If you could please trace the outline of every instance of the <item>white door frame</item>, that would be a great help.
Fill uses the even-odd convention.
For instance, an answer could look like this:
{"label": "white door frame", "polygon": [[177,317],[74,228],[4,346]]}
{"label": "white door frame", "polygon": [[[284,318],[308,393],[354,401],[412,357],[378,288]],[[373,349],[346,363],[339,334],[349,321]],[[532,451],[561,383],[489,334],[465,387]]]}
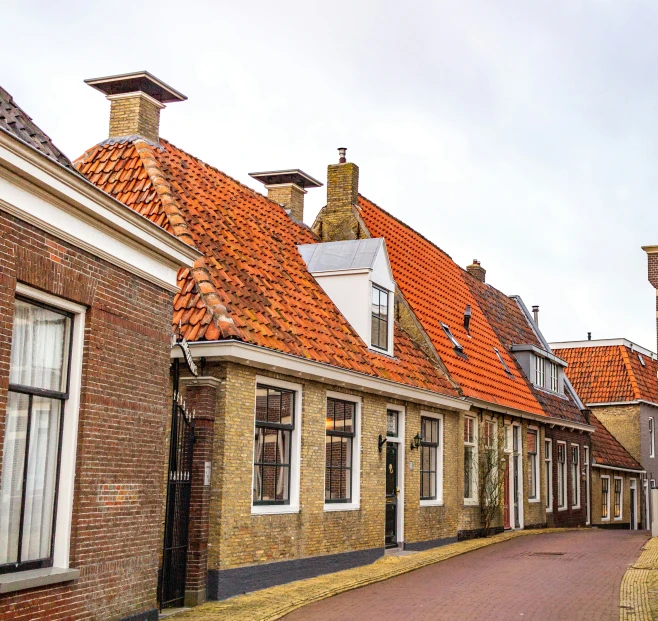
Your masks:
{"label": "white door frame", "polygon": [[[524,487],[523,464],[523,426],[519,423],[511,423],[512,434],[509,458],[510,463],[509,470],[509,486],[510,492],[509,496],[510,526],[511,530],[524,529]],[[518,466],[519,470],[518,479],[519,483],[518,490],[518,496],[516,499],[519,509],[519,527],[517,528],[515,523],[514,504],[514,478],[515,474],[514,457],[515,453],[514,448],[515,434],[517,439]]]}
{"label": "white door frame", "polygon": [[397,457],[398,479],[398,486],[400,491],[397,498],[396,519],[396,535],[397,545],[402,547],[404,540],[404,500],[405,450],[406,446],[405,437],[405,409],[403,406],[387,404],[387,410],[393,410],[398,412],[398,437],[393,437],[387,436],[387,441],[398,445]]}
{"label": "white door frame", "polygon": [[638,527],[638,493],[637,478],[630,478],[629,493],[630,495],[630,490],[635,490],[634,499],[634,506],[631,510],[634,517],[634,523],[630,523],[630,528],[635,531]]}
{"label": "white door frame", "polygon": [[586,470],[586,525],[590,525],[591,521],[590,493],[590,446],[584,446],[584,454]]}

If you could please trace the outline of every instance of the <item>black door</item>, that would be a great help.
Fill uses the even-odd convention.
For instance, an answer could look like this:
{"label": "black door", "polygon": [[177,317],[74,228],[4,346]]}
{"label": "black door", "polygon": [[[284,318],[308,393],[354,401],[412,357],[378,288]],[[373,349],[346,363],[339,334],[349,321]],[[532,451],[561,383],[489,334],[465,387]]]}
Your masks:
{"label": "black door", "polygon": [[385,527],[385,543],[386,547],[393,547],[397,545],[397,508],[398,478],[397,465],[398,445],[395,443],[387,443],[386,468],[386,504]]}

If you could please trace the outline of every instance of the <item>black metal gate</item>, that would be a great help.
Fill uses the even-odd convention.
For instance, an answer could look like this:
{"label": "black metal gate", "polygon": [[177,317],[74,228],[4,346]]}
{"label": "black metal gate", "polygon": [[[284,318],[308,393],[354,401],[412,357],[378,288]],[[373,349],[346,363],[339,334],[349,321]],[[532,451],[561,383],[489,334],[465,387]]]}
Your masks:
{"label": "black metal gate", "polygon": [[172,410],[169,462],[162,565],[160,575],[159,593],[160,609],[184,605],[186,568],[188,545],[188,527],[191,491],[194,435],[194,419],[187,411],[178,391],[179,375],[179,363],[176,359],[173,364],[174,370],[174,394]]}

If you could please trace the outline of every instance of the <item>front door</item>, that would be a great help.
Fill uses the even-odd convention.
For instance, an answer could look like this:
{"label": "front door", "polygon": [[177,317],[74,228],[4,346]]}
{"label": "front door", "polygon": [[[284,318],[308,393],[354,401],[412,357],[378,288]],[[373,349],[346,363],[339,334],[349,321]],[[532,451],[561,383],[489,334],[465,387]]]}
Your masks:
{"label": "front door", "polygon": [[398,484],[398,443],[387,442],[386,449],[386,503],[385,526],[385,543],[386,547],[395,547],[397,544]]}
{"label": "front door", "polygon": [[505,456],[505,463],[504,486],[504,529],[511,529],[510,512],[510,497],[509,474],[509,456]]}

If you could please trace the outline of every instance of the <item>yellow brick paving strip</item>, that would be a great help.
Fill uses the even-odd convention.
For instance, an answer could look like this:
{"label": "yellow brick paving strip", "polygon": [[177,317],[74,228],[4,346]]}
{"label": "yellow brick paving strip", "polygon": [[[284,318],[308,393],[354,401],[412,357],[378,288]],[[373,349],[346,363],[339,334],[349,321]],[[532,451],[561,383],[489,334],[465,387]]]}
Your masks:
{"label": "yellow brick paving strip", "polygon": [[301,607],[346,591],[358,588],[415,570],[474,550],[522,536],[561,532],[574,529],[550,529],[513,531],[483,539],[477,539],[459,542],[405,556],[385,556],[371,564],[273,587],[239,596],[220,602],[209,602],[184,613],[175,615],[175,621],[214,621],[219,620],[244,621],[275,621]]}
{"label": "yellow brick paving strip", "polygon": [[658,618],[658,538],[652,538],[647,542],[638,558],[626,572],[622,580],[620,591],[620,621],[652,621]]}

